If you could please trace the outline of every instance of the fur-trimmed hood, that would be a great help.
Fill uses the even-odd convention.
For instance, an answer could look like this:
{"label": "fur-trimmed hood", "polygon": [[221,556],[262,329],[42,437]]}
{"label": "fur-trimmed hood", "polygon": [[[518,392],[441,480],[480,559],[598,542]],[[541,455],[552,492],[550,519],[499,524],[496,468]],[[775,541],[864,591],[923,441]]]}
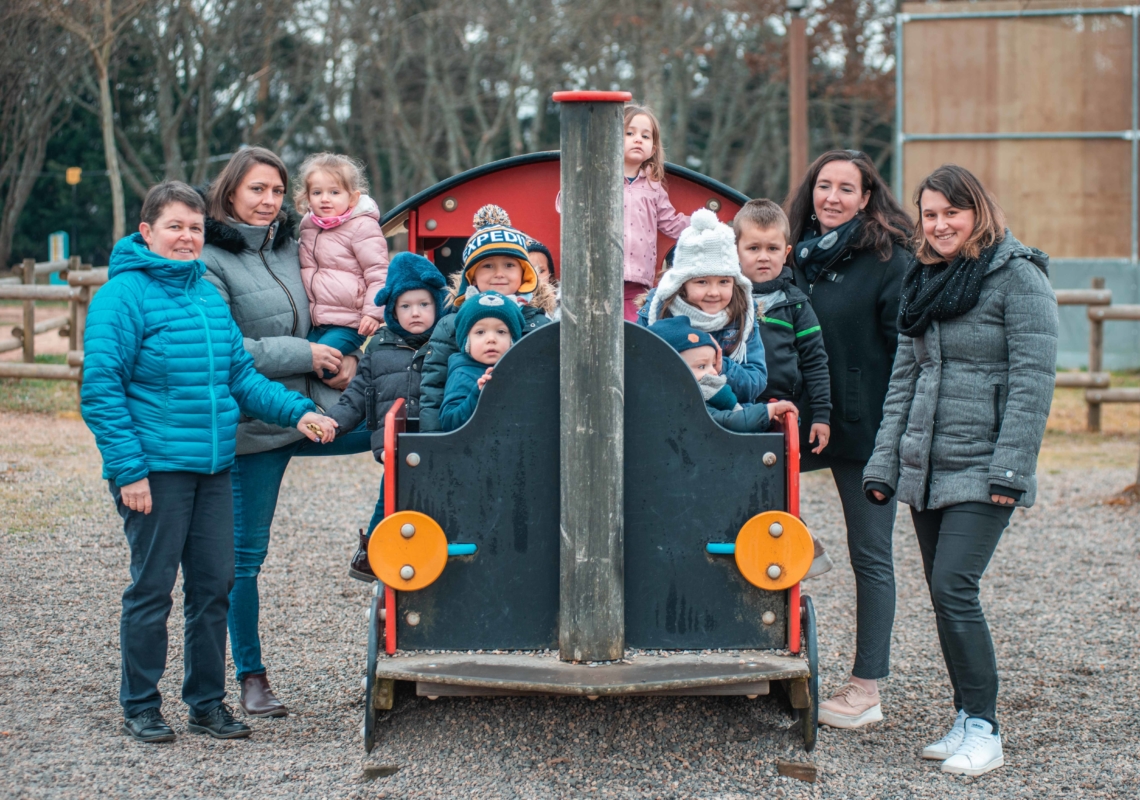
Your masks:
{"label": "fur-trimmed hood", "polygon": [[[244,229],[253,229],[259,226],[250,226],[239,223],[231,224],[206,216],[205,229],[205,244],[216,246],[232,254],[237,254],[246,249],[260,249],[260,245],[254,245]],[[300,218],[293,210],[283,207],[274,222],[266,228],[266,235],[272,230],[273,236],[272,249],[276,250],[296,238],[295,232],[299,226]],[[208,193],[201,187],[194,188],[205,200]]]}

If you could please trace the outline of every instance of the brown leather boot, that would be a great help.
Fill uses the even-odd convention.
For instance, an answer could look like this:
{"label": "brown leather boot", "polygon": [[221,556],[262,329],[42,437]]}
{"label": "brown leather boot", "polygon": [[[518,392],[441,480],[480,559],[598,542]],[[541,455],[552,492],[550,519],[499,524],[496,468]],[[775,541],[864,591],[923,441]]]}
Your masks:
{"label": "brown leather boot", "polygon": [[350,577],[366,582],[372,582],[378,580],[373,572],[369,562],[367,549],[370,535],[365,533],[364,529],[359,529],[360,542],[359,546],[350,563],[349,573]]}
{"label": "brown leather boot", "polygon": [[245,676],[240,682],[241,689],[239,703],[242,709],[248,716],[259,718],[283,717],[288,715],[288,708],[276,698],[269,684],[265,673]]}

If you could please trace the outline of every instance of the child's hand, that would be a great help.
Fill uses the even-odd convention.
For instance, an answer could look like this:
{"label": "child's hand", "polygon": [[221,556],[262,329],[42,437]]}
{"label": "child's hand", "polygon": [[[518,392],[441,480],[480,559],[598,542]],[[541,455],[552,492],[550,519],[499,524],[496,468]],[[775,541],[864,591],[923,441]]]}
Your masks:
{"label": "child's hand", "polygon": [[373,318],[367,316],[363,316],[358,327],[358,334],[365,336],[370,336],[376,332],[380,326],[379,322]]}
{"label": "child's hand", "polygon": [[790,413],[798,417],[798,412],[795,405],[791,402],[786,400],[769,403],[767,406],[769,418],[770,420],[778,417],[782,418],[785,414]]}
{"label": "child's hand", "polygon": [[830,437],[830,425],[822,423],[813,423],[810,429],[809,443],[819,442],[817,446],[810,451],[818,455],[827,445]]}
{"label": "child's hand", "polygon": [[723,351],[719,344],[714,337],[713,340],[716,352],[715,361],[715,368],[718,375],[723,374]]}
{"label": "child's hand", "polygon": [[297,427],[309,440],[325,444],[331,443],[335,439],[338,423],[332,418],[312,412],[307,412],[298,422]]}
{"label": "child's hand", "polygon": [[477,388],[481,391],[485,385],[491,378],[494,367],[488,367],[484,373],[477,381]]}

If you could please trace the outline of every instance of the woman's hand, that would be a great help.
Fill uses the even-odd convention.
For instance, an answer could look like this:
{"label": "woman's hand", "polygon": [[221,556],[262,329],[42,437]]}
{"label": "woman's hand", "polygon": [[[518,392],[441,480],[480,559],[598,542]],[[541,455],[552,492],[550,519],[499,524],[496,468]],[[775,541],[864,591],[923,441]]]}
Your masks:
{"label": "woman's hand", "polygon": [[488,367],[484,373],[477,381],[477,388],[481,391],[487,382],[491,379],[494,367]]}
{"label": "woman's hand", "polygon": [[339,372],[331,378],[327,379],[322,379],[327,385],[336,390],[343,391],[355,376],[358,368],[358,356],[349,355],[344,357],[341,363]]}
{"label": "woman's hand", "polygon": [[818,439],[818,446],[811,450],[812,453],[819,454],[827,446],[830,436],[830,425],[822,423],[813,423],[810,429],[809,443],[815,443]]}
{"label": "woman's hand", "polygon": [[888,499],[885,494],[877,490],[872,489],[871,492],[872,496],[879,502],[884,502]]}
{"label": "woman's hand", "polygon": [[133,511],[140,512],[147,516],[152,510],[152,496],[150,491],[148,477],[119,488],[122,503]]}
{"label": "woman's hand", "polygon": [[310,343],[312,354],[312,370],[322,375],[324,370],[335,374],[341,369],[342,357],[339,351],[334,348],[317,343]]}
{"label": "woman's hand", "polygon": [[297,425],[298,429],[308,438],[312,441],[324,444],[330,443],[335,439],[338,423],[332,418],[312,412],[308,412],[302,416]]}
{"label": "woman's hand", "polygon": [[380,326],[380,322],[375,319],[367,316],[363,316],[358,327],[358,334],[368,337],[374,334]]}
{"label": "woman's hand", "polygon": [[996,494],[992,494],[991,497],[992,502],[1001,505],[1013,505],[1016,501],[1012,498]]}

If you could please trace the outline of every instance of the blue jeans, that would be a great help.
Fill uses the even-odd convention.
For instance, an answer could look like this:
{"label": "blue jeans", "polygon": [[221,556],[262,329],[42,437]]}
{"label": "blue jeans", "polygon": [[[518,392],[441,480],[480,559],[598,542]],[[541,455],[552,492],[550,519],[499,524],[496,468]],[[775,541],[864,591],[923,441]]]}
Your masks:
{"label": "blue jeans", "polygon": [[339,456],[369,451],[371,432],[362,424],[350,432],[340,435],[330,445],[323,445],[304,439],[270,451],[237,456],[231,473],[234,509],[234,540],[235,572],[233,588],[229,596],[228,625],[232,652],[238,681],[249,675],[265,673],[266,669],[262,662],[259,634],[259,601],[257,578],[268,551],[271,527],[279,494],[280,484],[290,460],[294,457]]}

